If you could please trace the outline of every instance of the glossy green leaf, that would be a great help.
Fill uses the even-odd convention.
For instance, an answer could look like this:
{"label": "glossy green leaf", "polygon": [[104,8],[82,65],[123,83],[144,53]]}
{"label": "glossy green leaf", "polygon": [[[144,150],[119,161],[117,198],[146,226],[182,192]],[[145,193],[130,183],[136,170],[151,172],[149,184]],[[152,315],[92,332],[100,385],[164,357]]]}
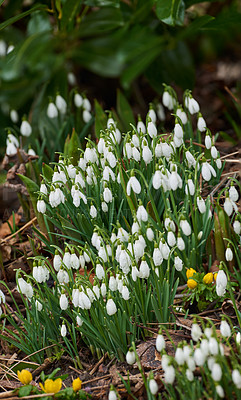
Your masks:
{"label": "glossy green leaf", "polygon": [[70,158],[73,165],[77,165],[78,163],[80,152],[79,147],[80,149],[80,143],[79,138],[75,130],[74,128],[71,137],[68,136],[66,139],[64,147],[64,155],[69,157]]}
{"label": "glossy green leaf", "polygon": [[215,19],[215,18],[209,15],[205,15],[197,18],[192,22],[180,33],[178,37],[182,40],[189,37],[192,38],[193,36],[194,35],[207,26],[208,29],[208,24]]}
{"label": "glossy green leaf", "polygon": [[158,18],[165,23],[169,25],[182,25],[184,21],[185,7],[183,0],[157,0],[156,3],[156,13]]}
{"label": "glossy green leaf", "polygon": [[82,20],[77,34],[81,37],[90,37],[98,35],[102,35],[108,32],[124,25],[123,17],[120,10],[116,8],[103,8],[92,12],[89,14]]}
{"label": "glossy green leaf", "polygon": [[28,10],[22,13],[10,18],[4,22],[0,24],[0,30],[2,30],[6,28],[7,26],[11,25],[25,17],[31,14],[37,10],[47,10],[48,7],[46,5],[42,4],[36,4],[35,6]]}
{"label": "glossy green leaf", "polygon": [[64,30],[68,28],[72,28],[73,30],[74,24],[74,20],[79,12],[82,5],[82,1],[80,0],[68,0],[63,6],[62,12],[62,16],[60,24],[61,30]]}

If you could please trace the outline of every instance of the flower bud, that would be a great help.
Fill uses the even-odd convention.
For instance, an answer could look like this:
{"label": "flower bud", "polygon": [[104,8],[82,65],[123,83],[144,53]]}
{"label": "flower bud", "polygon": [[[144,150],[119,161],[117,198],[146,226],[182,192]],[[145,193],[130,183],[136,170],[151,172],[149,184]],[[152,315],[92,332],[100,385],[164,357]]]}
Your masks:
{"label": "flower bud", "polygon": [[129,365],[133,365],[134,364],[136,360],[134,351],[131,349],[127,352],[126,356],[126,360]]}

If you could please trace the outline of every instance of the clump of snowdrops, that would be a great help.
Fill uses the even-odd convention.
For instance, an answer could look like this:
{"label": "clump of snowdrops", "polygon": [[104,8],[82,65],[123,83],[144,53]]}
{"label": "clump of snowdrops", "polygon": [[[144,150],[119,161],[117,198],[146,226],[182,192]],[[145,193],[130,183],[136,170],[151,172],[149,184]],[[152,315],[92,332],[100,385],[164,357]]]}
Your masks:
{"label": "clump of snowdrops", "polygon": [[[130,131],[122,135],[113,116],[109,115],[106,129],[100,132],[98,142],[88,140],[76,166],[67,157],[61,156],[53,169],[48,166],[43,170],[43,178],[36,203],[38,214],[43,216],[48,226],[57,227],[56,235],[48,228],[54,243],[45,242],[53,256],[53,262],[38,255],[33,261],[32,275],[21,277],[17,275],[18,290],[27,298],[25,302],[26,308],[43,332],[35,342],[47,344],[54,342],[58,346],[61,335],[67,352],[72,356],[78,357],[78,347],[80,338],[99,354],[104,350],[122,359],[130,343],[143,333],[138,326],[151,322],[168,322],[170,318],[170,306],[173,302],[179,279],[185,280],[186,270],[193,267],[202,272],[204,260],[211,266],[213,261],[207,252],[206,244],[214,225],[214,211],[216,206],[209,194],[215,185],[219,183],[222,170],[222,162],[211,134],[200,112],[198,104],[189,91],[184,93],[184,106],[178,104],[176,94],[170,87],[166,87],[163,96],[163,105],[173,112],[173,133],[157,132],[157,115],[151,105],[145,123],[139,118],[137,125],[130,127]],[[238,193],[233,181],[229,180],[223,209],[239,228],[235,228],[235,235],[240,236],[240,224],[236,204]],[[163,107],[159,104],[157,109],[159,117],[163,119]],[[65,247],[56,244],[56,240],[65,241]],[[203,140],[205,144],[205,151],[201,145]]]}
{"label": "clump of snowdrops", "polygon": [[[151,371],[147,378],[144,372],[139,358],[136,351],[134,342],[127,353],[126,358],[127,363],[131,365],[135,363],[140,370],[148,395],[148,399],[184,399],[189,398],[194,400],[198,398],[209,399],[232,398],[239,399],[241,391],[241,371],[240,367],[241,347],[241,339],[240,332],[236,332],[234,328],[223,318],[218,331],[211,322],[207,324],[194,322],[191,329],[191,342],[181,341],[176,348],[167,330],[160,329],[156,339],[156,349],[161,355],[161,363],[164,377],[159,376],[155,371]],[[171,341],[175,349],[175,355],[171,356],[166,353],[166,340]],[[112,387],[110,391],[117,393],[116,389]],[[130,393],[130,387],[126,384],[127,389]],[[163,383],[165,389],[163,392]]]}

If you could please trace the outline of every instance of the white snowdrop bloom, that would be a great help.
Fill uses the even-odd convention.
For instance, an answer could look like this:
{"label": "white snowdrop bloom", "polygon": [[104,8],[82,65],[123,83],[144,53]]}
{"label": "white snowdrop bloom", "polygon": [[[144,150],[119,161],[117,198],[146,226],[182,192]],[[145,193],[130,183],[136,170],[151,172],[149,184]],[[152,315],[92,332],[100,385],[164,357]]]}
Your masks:
{"label": "white snowdrop bloom", "polygon": [[91,302],[89,298],[86,293],[82,291],[81,293],[80,291],[80,296],[81,296],[84,307],[84,309],[89,310],[91,307]]}
{"label": "white snowdrop bloom", "polygon": [[93,291],[96,298],[97,299],[101,298],[100,297],[100,289],[98,285],[94,285],[93,287]]}
{"label": "white snowdrop bloom", "polygon": [[43,308],[43,306],[41,302],[38,302],[40,301],[36,299],[35,304],[37,311],[41,312]]}
{"label": "white snowdrop bloom", "polygon": [[150,137],[153,138],[157,136],[157,129],[155,125],[155,122],[154,121],[150,121],[149,123],[148,121],[147,130],[147,131]]}
{"label": "white snowdrop bloom", "polygon": [[222,371],[221,367],[218,363],[214,363],[214,364],[212,368],[211,375],[214,381],[219,382],[221,380],[222,376]]}
{"label": "white snowdrop bloom", "polygon": [[15,147],[15,148],[19,147],[19,141],[13,134],[9,133],[8,132],[7,141],[6,139],[7,147],[11,142]]}
{"label": "white snowdrop bloom", "polygon": [[241,231],[241,225],[240,221],[236,220],[235,220],[233,224],[233,228],[235,233],[239,235],[240,235]]}
{"label": "white snowdrop bloom", "polygon": [[165,350],[166,345],[165,340],[162,334],[158,334],[156,340],[156,348],[158,352],[161,352],[164,348]]}
{"label": "white snowdrop bloom", "polygon": [[225,294],[227,285],[227,277],[224,271],[220,269],[217,275],[216,282],[216,291],[218,295],[219,296],[223,296]]}
{"label": "white snowdrop bloom", "polygon": [[229,197],[233,202],[237,202],[239,198],[239,194],[236,188],[234,187],[236,186],[231,185],[231,187],[229,189]]}
{"label": "white snowdrop bloom", "polygon": [[185,154],[185,156],[187,160],[188,164],[188,168],[194,167],[194,169],[196,165],[196,161],[194,157],[191,153],[190,151],[186,151]]}
{"label": "white snowdrop bloom", "polygon": [[96,266],[96,270],[95,272],[98,279],[101,280],[105,277],[105,271],[102,265],[98,263]]}
{"label": "white snowdrop bloom", "polygon": [[224,210],[228,216],[232,216],[231,215],[233,211],[233,210],[237,211],[237,207],[235,203],[228,197],[225,198],[224,206]]}
{"label": "white snowdrop bloom", "polygon": [[158,391],[158,385],[156,381],[154,380],[156,379],[150,379],[149,382],[149,388],[152,395],[156,395]]}
{"label": "white snowdrop bloom", "polygon": [[85,171],[86,169],[86,161],[84,157],[80,157],[78,164],[79,168],[81,168],[82,171]]}
{"label": "white snowdrop bloom", "polygon": [[166,369],[165,370],[165,374],[164,379],[167,384],[171,384],[171,386],[174,382],[175,378],[175,370],[173,366],[171,364],[169,367],[168,365]]}
{"label": "white snowdrop bloom", "polygon": [[139,194],[140,194],[141,190],[141,186],[139,182],[135,176],[131,176],[127,184],[126,191],[127,191],[127,195],[130,196],[131,192],[131,188],[132,189],[134,193]]}
{"label": "white snowdrop bloom", "polygon": [[103,181],[105,181],[109,182],[111,178],[113,182],[114,181],[116,180],[116,177],[114,173],[110,167],[109,166],[105,166],[104,170],[103,171]]}
{"label": "white snowdrop bloom", "polygon": [[156,170],[153,176],[152,184],[154,188],[154,189],[158,190],[161,186],[162,184],[162,174],[160,170]]}
{"label": "white snowdrop bloom", "polygon": [[185,186],[185,193],[188,195],[189,192],[192,197],[195,193],[195,186],[192,180],[193,179],[188,179],[187,184]]}
{"label": "white snowdrop bloom", "polygon": [[194,376],[193,372],[189,369],[186,370],[186,375],[187,379],[191,382],[194,380]]}
{"label": "white snowdrop bloom", "polygon": [[176,114],[181,120],[183,125],[185,125],[187,122],[187,116],[185,112],[184,112],[182,108],[178,107],[177,112],[176,110]]}
{"label": "white snowdrop bloom", "polygon": [[84,98],[83,101],[83,108],[88,111],[91,111],[91,105],[90,101],[86,98]]}
{"label": "white snowdrop bloom", "polygon": [[231,335],[231,330],[230,325],[226,322],[228,321],[222,320],[220,326],[220,331],[222,336],[226,338],[230,337]]}
{"label": "white snowdrop bloom", "polygon": [[206,212],[206,207],[205,200],[200,196],[198,196],[197,199],[197,205],[200,213],[202,214]]}
{"label": "white snowdrop bloom", "polygon": [[29,122],[25,120],[23,120],[20,127],[20,132],[22,135],[23,136],[28,137],[30,136],[32,132],[32,128]]}
{"label": "white snowdrop bloom", "polygon": [[47,195],[48,193],[46,185],[43,183],[40,185],[40,190],[39,190],[41,194]]}
{"label": "white snowdrop bloom", "polygon": [[[93,303],[94,299],[95,301],[95,295],[94,288],[93,286],[93,291],[92,289],[88,287],[86,290],[87,297],[88,297],[91,303]],[[95,286],[97,289],[96,291],[98,295],[98,291],[99,289],[99,296],[97,298],[101,297],[100,296],[100,291],[98,285],[95,285]]]}
{"label": "white snowdrop bloom", "polygon": [[112,152],[108,152],[107,157],[107,161],[108,161],[111,168],[115,168],[117,163],[117,160],[115,156]]}
{"label": "white snowdrop bloom", "polygon": [[107,187],[105,187],[103,194],[104,201],[107,203],[111,203],[113,199],[111,190]]}
{"label": "white snowdrop bloom", "polygon": [[241,389],[241,375],[238,369],[234,369],[232,372],[232,378],[233,382],[238,389]]}
{"label": "white snowdrop bloom", "polygon": [[206,133],[205,140],[205,146],[207,149],[211,149],[212,143],[211,137],[210,135]]}
{"label": "white snowdrop bloom", "polygon": [[227,247],[225,254],[226,261],[228,261],[228,262],[233,260],[233,253],[230,247]]}
{"label": "white snowdrop bloom", "polygon": [[64,284],[62,283],[68,284],[69,282],[69,277],[68,272],[62,269],[60,269],[57,274],[57,279],[60,284]]}
{"label": "white snowdrop bloom", "polygon": [[156,113],[153,108],[150,108],[147,115],[147,120],[149,117],[154,124],[155,124],[157,119],[156,114]]}
{"label": "white snowdrop bloom", "polygon": [[62,324],[61,331],[61,336],[64,337],[65,337],[67,333],[67,329],[65,324]]}
{"label": "white snowdrop bloom", "polygon": [[206,360],[205,354],[202,352],[201,348],[196,348],[194,352],[194,359],[197,366],[203,366]]}
{"label": "white snowdrop bloom", "polygon": [[18,114],[16,110],[12,109],[10,112],[10,118],[13,123],[17,123],[19,118]]}
{"label": "white snowdrop bloom", "polygon": [[142,157],[146,165],[150,163],[152,160],[153,156],[152,152],[148,146],[149,145],[144,145],[142,152]]}
{"label": "white snowdrop bloom", "polygon": [[197,129],[201,132],[205,132],[205,131],[207,127],[206,128],[206,123],[203,117],[200,115],[198,118],[197,125]]}
{"label": "white snowdrop bloom", "polygon": [[215,178],[216,176],[216,172],[212,166],[207,162],[204,162],[202,165],[201,171],[203,179],[206,181],[210,181],[210,179],[212,178],[212,174]]}
{"label": "white snowdrop bloom", "polygon": [[162,239],[159,244],[159,248],[161,252],[163,259],[168,260],[170,252],[170,249],[168,245],[165,241],[166,240]]}
{"label": "white snowdrop bloom", "polygon": [[132,143],[133,144],[135,148],[139,148],[140,146],[140,142],[139,137],[135,134],[133,134],[131,139]]}
{"label": "white snowdrop bloom", "polygon": [[125,301],[129,300],[130,296],[129,289],[128,290],[127,286],[123,285],[123,287],[121,293],[122,296],[124,300],[127,300]]}
{"label": "white snowdrop bloom", "polygon": [[67,74],[67,78],[69,85],[74,86],[77,84],[76,78],[74,74],[71,72],[70,72]]}
{"label": "white snowdrop bloom", "polygon": [[165,371],[169,365],[170,363],[170,358],[167,354],[163,354],[161,360],[162,369]]}
{"label": "white snowdrop bloom", "polygon": [[82,113],[83,120],[86,124],[91,120],[92,116],[92,115],[89,111],[84,109],[83,111],[83,115]]}
{"label": "white snowdrop bloom", "polygon": [[[201,343],[200,344],[200,348],[204,356],[207,357],[209,354],[209,343],[207,339],[202,339]],[[205,329],[204,332],[205,334]]]}
{"label": "white snowdrop bloom", "polygon": [[117,235],[117,239],[118,239],[122,242],[128,242],[129,238],[129,234],[128,233],[124,228],[120,227],[118,229]]}
{"label": "white snowdrop bloom", "polygon": [[212,371],[212,368],[215,362],[215,358],[213,357],[208,357],[207,362],[208,367],[209,371]]}
{"label": "white snowdrop bloom", "polygon": [[83,323],[83,321],[79,315],[76,316],[76,321],[78,326],[81,327]]}
{"label": "white snowdrop bloom", "polygon": [[70,164],[66,166],[67,172],[70,179],[75,179],[76,175],[76,168],[71,164]]}
{"label": "white snowdrop bloom", "polygon": [[132,230],[132,235],[134,235],[134,234],[139,232],[140,228],[140,226],[136,220],[135,219],[132,225],[131,232]]}
{"label": "white snowdrop bloom", "polygon": [[107,121],[107,127],[108,129],[115,128],[116,128],[116,123],[112,117],[109,117]]}
{"label": "white snowdrop bloom", "polygon": [[134,364],[136,360],[134,351],[131,349],[127,352],[126,357],[126,361],[129,365],[133,365]]}
{"label": "white snowdrop bloom", "polygon": [[185,361],[184,359],[183,352],[182,348],[181,347],[177,347],[175,354],[175,359],[178,365],[183,365]]}
{"label": "white snowdrop bloom", "polygon": [[56,97],[56,101],[55,101],[57,108],[60,112],[61,114],[65,114],[67,109],[67,104],[65,100],[61,95],[57,95]]}
{"label": "white snowdrop bloom", "polygon": [[100,154],[104,154],[105,148],[105,141],[103,137],[100,137],[99,141],[98,142],[97,149],[99,153]]}
{"label": "white snowdrop bloom", "polygon": [[195,371],[196,367],[196,365],[193,357],[188,357],[187,361],[187,365],[188,367],[191,371]]}
{"label": "white snowdrop bloom", "polygon": [[192,115],[199,112],[200,108],[198,103],[193,97],[189,97],[189,96],[185,98],[185,105],[188,109],[191,115]]}
{"label": "white snowdrop bloom", "polygon": [[213,337],[212,336],[209,340],[208,347],[209,345],[209,353],[213,355],[217,355],[219,352],[219,348],[217,340]]}
{"label": "white snowdrop bloom", "polygon": [[2,57],[6,55],[7,49],[7,45],[5,41],[4,40],[0,40],[0,57]]}
{"label": "white snowdrop bloom", "polygon": [[99,258],[101,258],[102,259],[104,263],[106,263],[108,259],[106,250],[104,246],[100,246],[98,253]]}
{"label": "white snowdrop bloom", "polygon": [[180,124],[178,123],[176,123],[174,129],[174,135],[179,139],[183,139],[183,134],[184,136],[183,130]]}
{"label": "white snowdrop bloom", "polygon": [[100,288],[102,297],[105,298],[106,296],[107,290],[106,285],[104,282],[102,283]]}
{"label": "white snowdrop bloom", "polygon": [[101,238],[95,230],[92,235],[91,242],[94,247],[95,247],[98,251],[101,245]]}
{"label": "white snowdrop bloom", "polygon": [[147,222],[148,218],[148,214],[146,210],[143,205],[139,205],[138,209],[137,210],[136,216],[139,223],[142,221],[145,222]]}
{"label": "white snowdrop bloom", "polygon": [[65,175],[64,171],[59,171],[61,172],[55,171],[54,172],[54,173],[52,177],[52,183],[59,183],[57,184],[62,185],[66,183],[67,181],[66,175]]}
{"label": "white snowdrop bloom", "polygon": [[76,306],[76,309],[79,305],[79,296],[80,294],[79,289],[73,289],[72,292],[72,302],[75,308]]}
{"label": "white snowdrop bloom", "polygon": [[5,296],[2,290],[0,290],[0,305],[1,303],[4,304],[5,302]]}
{"label": "white snowdrop bloom", "polygon": [[132,157],[132,149],[131,142],[129,141],[125,143],[124,150],[124,156],[127,157],[127,158],[129,161]]}
{"label": "white snowdrop bloom", "polygon": [[122,270],[127,268],[127,269],[129,268],[131,264],[131,260],[130,257],[125,248],[122,248],[120,252],[119,259],[119,263]]}
{"label": "white snowdrop bloom", "polygon": [[139,276],[139,272],[136,266],[134,266],[133,268],[132,266],[131,277],[132,275],[132,279],[135,283],[136,281]]}
{"label": "white snowdrop bloom", "polygon": [[176,238],[173,232],[170,230],[169,232],[168,230],[167,238],[167,242],[170,247],[174,247],[176,244]]}
{"label": "white snowdrop bloom", "polygon": [[33,289],[30,283],[27,283],[23,278],[19,278],[17,282],[17,288],[18,292],[20,292],[24,295],[25,295],[30,299],[33,295]]}
{"label": "white snowdrop bloom", "polygon": [[191,353],[191,349],[190,346],[186,345],[184,345],[183,350],[183,355],[185,362],[186,360],[186,363],[189,358]]}
{"label": "white snowdrop bloom", "polygon": [[160,121],[165,121],[165,112],[163,107],[161,103],[159,103],[156,105],[156,109],[157,115]]}
{"label": "white snowdrop bloom", "polygon": [[176,227],[174,222],[169,218],[171,217],[166,217],[164,221],[164,225],[166,230],[168,231],[170,229],[174,232],[176,231]]}
{"label": "white snowdrop bloom", "polygon": [[215,161],[217,168],[220,169],[222,168],[222,162],[220,158],[217,158]]}
{"label": "white snowdrop bloom", "polygon": [[14,45],[9,45],[7,49],[7,54],[11,53],[14,49],[15,48]]}
{"label": "white snowdrop bloom", "polygon": [[212,147],[211,145],[211,155],[213,159],[216,159],[218,156],[217,148],[213,145]]}
{"label": "white snowdrop bloom", "polygon": [[117,289],[117,282],[114,276],[110,276],[109,283],[109,289],[112,291],[116,291]]}
{"label": "white snowdrop bloom", "polygon": [[216,391],[218,395],[220,398],[224,398],[225,396],[225,394],[222,386],[221,385],[217,385],[216,387]]}
{"label": "white snowdrop bloom", "polygon": [[[173,170],[170,175],[169,180],[170,186],[173,191],[177,190],[178,188],[182,188],[182,180],[180,176],[177,172],[176,170]],[[176,169],[176,166],[175,167]]]}
{"label": "white snowdrop bloom", "polygon": [[148,263],[144,260],[142,260],[140,265],[139,272],[139,278],[145,279],[149,277],[150,273],[150,269]]}
{"label": "white snowdrop bloom", "polygon": [[149,227],[148,227],[146,232],[147,238],[151,243],[154,239],[154,234],[153,230]]}
{"label": "white snowdrop bloom", "polygon": [[113,299],[108,299],[106,305],[106,310],[108,315],[110,316],[114,315],[117,311],[117,308],[115,302],[114,303]]}
{"label": "white snowdrop bloom", "polygon": [[193,325],[192,323],[191,334],[193,341],[197,342],[200,338],[202,335],[202,331],[198,324],[194,323]]}
{"label": "white snowdrop bloom", "polygon": [[236,336],[235,340],[238,347],[240,346],[241,342],[241,334],[239,331],[236,335]]}
{"label": "white snowdrop bloom", "polygon": [[46,202],[45,204],[44,200],[38,200],[37,203],[37,211],[40,213],[45,214],[46,210]]}
{"label": "white snowdrop bloom", "polygon": [[173,153],[173,148],[168,143],[164,142],[163,144],[162,142],[162,153],[164,157],[165,157],[167,161],[169,161]]}
{"label": "white snowdrop bloom", "polygon": [[144,134],[146,133],[146,128],[144,123],[140,120],[139,120],[137,124],[137,131],[138,133],[141,132]]}
{"label": "white snowdrop bloom", "polygon": [[66,310],[68,307],[68,300],[66,295],[65,294],[61,294],[59,302],[60,306],[60,307],[62,310]]}
{"label": "white snowdrop bloom", "polygon": [[58,110],[56,106],[53,102],[50,102],[48,105],[47,110],[47,114],[48,118],[52,119],[58,117]]}
{"label": "white snowdrop bloom", "polygon": [[71,267],[71,255],[69,251],[67,250],[64,254],[63,259],[63,263],[67,269],[70,269]]}
{"label": "white snowdrop bloom", "polygon": [[168,110],[173,110],[174,107],[176,103],[176,101],[169,93],[169,92],[165,90],[162,97],[162,102],[164,106],[168,108]]}
{"label": "white snowdrop bloom", "polygon": [[117,400],[117,396],[115,391],[112,389],[110,389],[108,396],[108,400]]}
{"label": "white snowdrop bloom", "polygon": [[79,269],[80,266],[80,262],[78,256],[74,253],[72,253],[70,257],[70,262],[71,268],[76,269],[76,270]]}
{"label": "white snowdrop bloom", "polygon": [[138,262],[140,258],[144,255],[145,247],[143,244],[144,243],[140,240],[136,240],[134,244],[134,254],[136,262]]}
{"label": "white snowdrop bloom", "polygon": [[183,139],[181,138],[179,138],[175,135],[174,134],[173,140],[175,148],[179,148],[183,143]]}
{"label": "white snowdrop bloom", "polygon": [[180,227],[182,231],[185,236],[190,236],[192,232],[191,227],[188,221],[187,220],[183,220],[183,218],[180,222]]}
{"label": "white snowdrop bloom", "polygon": [[179,256],[175,256],[174,261],[174,266],[176,270],[180,272],[181,271],[182,271],[183,266],[183,262],[180,258]]}
{"label": "white snowdrop bloom", "polygon": [[80,108],[83,104],[83,98],[79,93],[75,93],[74,98],[74,103],[77,108]]}
{"label": "white snowdrop bloom", "polygon": [[96,218],[97,216],[97,210],[95,206],[93,205],[91,205],[90,210],[90,214],[91,218]]}
{"label": "white snowdrop bloom", "polygon": [[155,149],[155,155],[157,158],[161,158],[163,156],[162,147],[162,142],[158,143],[157,142]]}

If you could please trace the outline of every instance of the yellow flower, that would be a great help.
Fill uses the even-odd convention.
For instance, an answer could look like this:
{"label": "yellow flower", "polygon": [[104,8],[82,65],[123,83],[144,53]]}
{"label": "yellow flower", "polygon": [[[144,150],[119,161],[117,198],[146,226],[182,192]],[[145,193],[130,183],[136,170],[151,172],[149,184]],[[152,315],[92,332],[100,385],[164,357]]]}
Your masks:
{"label": "yellow flower", "polygon": [[203,278],[203,282],[206,284],[211,284],[213,281],[213,273],[209,272],[211,273],[207,273]]}
{"label": "yellow flower", "polygon": [[191,268],[187,270],[186,273],[187,279],[191,278],[195,273],[196,275],[196,271],[192,268]]}
{"label": "yellow flower", "polygon": [[44,383],[44,387],[41,382],[39,384],[42,390],[46,393],[56,393],[60,391],[62,386],[62,382],[61,378],[57,378],[57,379],[53,381],[52,379],[47,379]]}
{"label": "yellow flower", "polygon": [[17,372],[18,378],[23,385],[27,385],[31,382],[33,378],[32,379],[32,375],[28,370],[24,369],[23,370],[22,369],[20,373],[19,369]]}
{"label": "yellow flower", "polygon": [[192,279],[188,279],[187,284],[187,285],[190,289],[194,289],[197,285],[197,282],[196,281]]}
{"label": "yellow flower", "polygon": [[72,385],[74,392],[76,392],[80,390],[82,385],[82,380],[81,382],[80,378],[77,378],[73,380]]}
{"label": "yellow flower", "polygon": [[217,273],[214,273],[214,279],[216,283],[217,274],[219,273],[215,272]]}

